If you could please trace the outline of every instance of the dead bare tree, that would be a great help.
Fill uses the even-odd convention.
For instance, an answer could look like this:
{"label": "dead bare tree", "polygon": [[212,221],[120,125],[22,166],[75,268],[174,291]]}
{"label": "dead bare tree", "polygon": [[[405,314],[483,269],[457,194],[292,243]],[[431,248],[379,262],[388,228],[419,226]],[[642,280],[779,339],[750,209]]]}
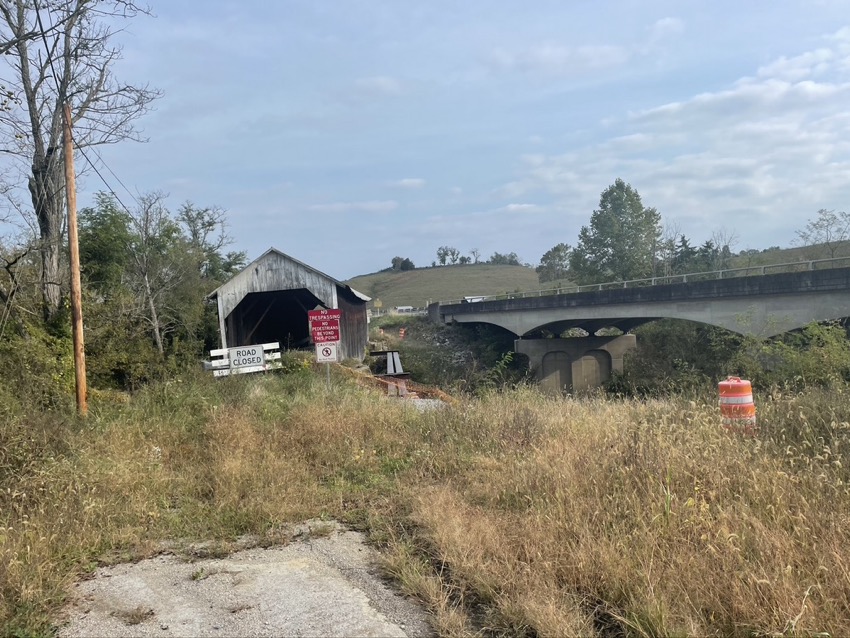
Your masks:
{"label": "dead bare tree", "polygon": [[835,258],[840,250],[844,247],[850,238],[850,212],[820,209],[815,218],[808,220],[805,228],[797,231],[798,245],[804,248],[804,255],[809,259]]}
{"label": "dead bare tree", "polygon": [[729,263],[734,253],[734,249],[738,242],[739,238],[737,231],[726,227],[720,227],[712,233],[711,239],[718,251],[715,259],[712,268],[717,270],[721,270],[729,267]]}
{"label": "dead bare tree", "polygon": [[76,148],[140,138],[132,123],[147,111],[159,92],[146,86],[137,87],[119,82],[112,76],[112,69],[122,50],[113,43],[118,20],[131,18],[147,11],[130,0],[0,0],[0,50],[7,49],[0,62],[0,80],[5,96],[0,115],[0,151],[25,167],[27,186],[37,227],[38,247],[41,252],[41,295],[45,320],[54,317],[61,307],[61,256],[64,231],[64,180],[61,142],[63,104],[70,103],[73,114],[74,136]]}
{"label": "dead bare tree", "polygon": [[135,239],[128,246],[132,267],[132,286],[135,290],[137,299],[141,306],[136,314],[150,325],[157,349],[161,354],[164,350],[163,337],[168,327],[163,309],[163,299],[172,288],[179,283],[186,268],[181,262],[181,251],[175,249],[175,242],[180,236],[179,228],[164,205],[165,194],[157,192],[140,196],[138,208],[130,213],[130,220]]}
{"label": "dead bare tree", "polygon": [[664,224],[660,241],[658,246],[657,257],[659,263],[655,273],[658,276],[669,276],[673,274],[675,257],[676,257],[676,241],[682,235],[681,226],[678,220],[668,220]]}

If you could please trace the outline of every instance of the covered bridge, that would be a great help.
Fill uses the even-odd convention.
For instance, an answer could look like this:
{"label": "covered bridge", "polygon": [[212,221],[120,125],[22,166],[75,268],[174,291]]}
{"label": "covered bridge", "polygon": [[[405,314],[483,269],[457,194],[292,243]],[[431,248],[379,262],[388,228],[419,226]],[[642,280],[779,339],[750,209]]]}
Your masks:
{"label": "covered bridge", "polygon": [[337,309],[341,310],[339,358],[363,358],[368,338],[368,329],[366,303],[371,299],[347,285],[289,256],[274,248],[270,249],[209,295],[217,301],[221,348],[279,342],[282,349],[305,347],[311,345],[307,311],[317,309]]}

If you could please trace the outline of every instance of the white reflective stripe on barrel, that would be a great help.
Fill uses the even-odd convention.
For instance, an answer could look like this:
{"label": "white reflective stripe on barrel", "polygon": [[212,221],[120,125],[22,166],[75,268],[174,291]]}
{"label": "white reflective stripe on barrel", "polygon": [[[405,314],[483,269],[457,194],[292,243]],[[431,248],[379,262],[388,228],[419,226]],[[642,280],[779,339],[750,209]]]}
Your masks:
{"label": "white reflective stripe on barrel", "polygon": [[745,404],[752,403],[753,401],[752,395],[744,395],[740,396],[732,396],[728,397],[720,396],[720,404]]}
{"label": "white reflective stripe on barrel", "polygon": [[725,417],[721,420],[723,425],[756,425],[756,416],[747,416],[745,417]]}

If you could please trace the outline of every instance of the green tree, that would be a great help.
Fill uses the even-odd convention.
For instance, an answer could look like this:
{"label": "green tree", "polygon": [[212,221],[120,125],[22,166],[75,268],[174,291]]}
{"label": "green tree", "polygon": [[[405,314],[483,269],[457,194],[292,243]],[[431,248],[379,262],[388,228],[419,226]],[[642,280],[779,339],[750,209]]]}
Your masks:
{"label": "green tree", "polygon": [[661,238],[660,215],[655,208],[647,208],[642,204],[639,193],[619,178],[601,194],[598,210],[593,211],[589,226],[583,226],[579,234],[579,241],[570,258],[571,270],[579,284],[597,283],[605,281],[637,279],[652,276]]}
{"label": "green tree", "polygon": [[572,247],[565,243],[559,243],[545,253],[541,258],[540,263],[535,269],[538,274],[539,282],[558,281],[569,277],[570,256],[572,251]]}
{"label": "green tree", "polygon": [[[49,320],[59,315],[62,308],[61,284],[65,278],[62,261],[65,209],[62,140],[63,107],[70,102],[73,117],[74,141],[77,148],[139,138],[133,126],[133,121],[145,113],[159,93],[144,86],[135,86],[117,81],[112,73],[120,57],[120,48],[114,44],[114,35],[122,30],[117,23],[146,11],[130,0],[44,0],[38,3],[27,0],[2,0],[0,6],[0,47],[7,62],[0,82],[6,95],[15,97],[2,101],[3,116],[0,120],[0,146],[24,174],[31,204],[31,226],[37,229],[41,259],[40,286],[43,317]],[[26,209],[13,190],[4,194],[18,210]]]}
{"label": "green tree", "polygon": [[415,269],[414,263],[408,258],[404,258],[397,256],[392,259],[392,270],[397,271],[407,271]]}
{"label": "green tree", "polygon": [[85,208],[79,212],[79,238],[82,273],[88,284],[100,294],[106,296],[116,293],[125,283],[129,261],[129,250],[132,240],[129,214],[119,207],[114,197],[101,192],[97,194],[95,207]]}
{"label": "green tree", "polygon": [[694,262],[698,250],[692,247],[688,238],[682,233],[675,248],[673,263],[673,274],[681,274],[695,271]]}
{"label": "green tree", "polygon": [[694,266],[693,270],[700,271],[711,271],[716,269],[715,266],[720,259],[721,251],[712,240],[707,240],[696,250],[696,254],[693,262]]}
{"label": "green tree", "polygon": [[132,281],[141,303],[139,314],[150,326],[158,351],[163,354],[165,337],[182,327],[191,330],[195,321],[190,320],[188,315],[199,321],[200,313],[194,314],[194,304],[185,302],[194,301],[194,291],[200,291],[200,274],[195,269],[197,262],[190,241],[184,236],[180,227],[163,204],[164,196],[161,192],[141,196],[138,208],[131,212],[131,226],[134,232],[133,240],[129,247]]}
{"label": "green tree", "polygon": [[163,195],[155,193],[139,197],[138,207],[130,211],[122,210],[113,196],[102,194],[97,195],[95,207],[80,212],[81,260],[87,289],[96,295],[94,302],[109,305],[113,324],[109,334],[126,334],[129,342],[138,337],[141,325],[160,354],[168,354],[169,344],[176,341],[198,343],[208,333],[208,324],[216,324],[209,316],[211,309],[204,304],[206,295],[245,264],[245,254],[241,252],[222,253],[229,240],[225,232],[225,213],[218,208],[201,208],[189,203],[183,205],[175,217],[165,208]]}
{"label": "green tree", "polygon": [[197,263],[198,270],[204,280],[217,285],[224,282],[245,266],[247,262],[247,254],[243,251],[223,252],[224,248],[232,243],[232,238],[226,233],[226,211],[218,207],[197,207],[191,202],[185,202],[178,211],[177,219],[184,231]]}
{"label": "green tree", "polygon": [[454,264],[458,262],[460,255],[460,251],[454,247],[448,246],[442,246],[437,249],[437,255],[440,265],[446,265],[447,263]]}
{"label": "green tree", "polygon": [[522,265],[518,256],[515,252],[504,254],[494,252],[487,263],[495,265]]}

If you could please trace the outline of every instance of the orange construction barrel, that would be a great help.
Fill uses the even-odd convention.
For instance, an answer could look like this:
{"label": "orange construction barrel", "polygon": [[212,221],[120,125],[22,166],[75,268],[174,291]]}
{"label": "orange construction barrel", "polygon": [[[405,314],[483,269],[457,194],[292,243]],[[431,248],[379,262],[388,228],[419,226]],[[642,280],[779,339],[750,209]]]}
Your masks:
{"label": "orange construction barrel", "polygon": [[727,380],[719,382],[719,400],[723,427],[731,432],[753,435],[756,431],[756,410],[753,400],[752,390],[750,381],[741,379],[731,375]]}

